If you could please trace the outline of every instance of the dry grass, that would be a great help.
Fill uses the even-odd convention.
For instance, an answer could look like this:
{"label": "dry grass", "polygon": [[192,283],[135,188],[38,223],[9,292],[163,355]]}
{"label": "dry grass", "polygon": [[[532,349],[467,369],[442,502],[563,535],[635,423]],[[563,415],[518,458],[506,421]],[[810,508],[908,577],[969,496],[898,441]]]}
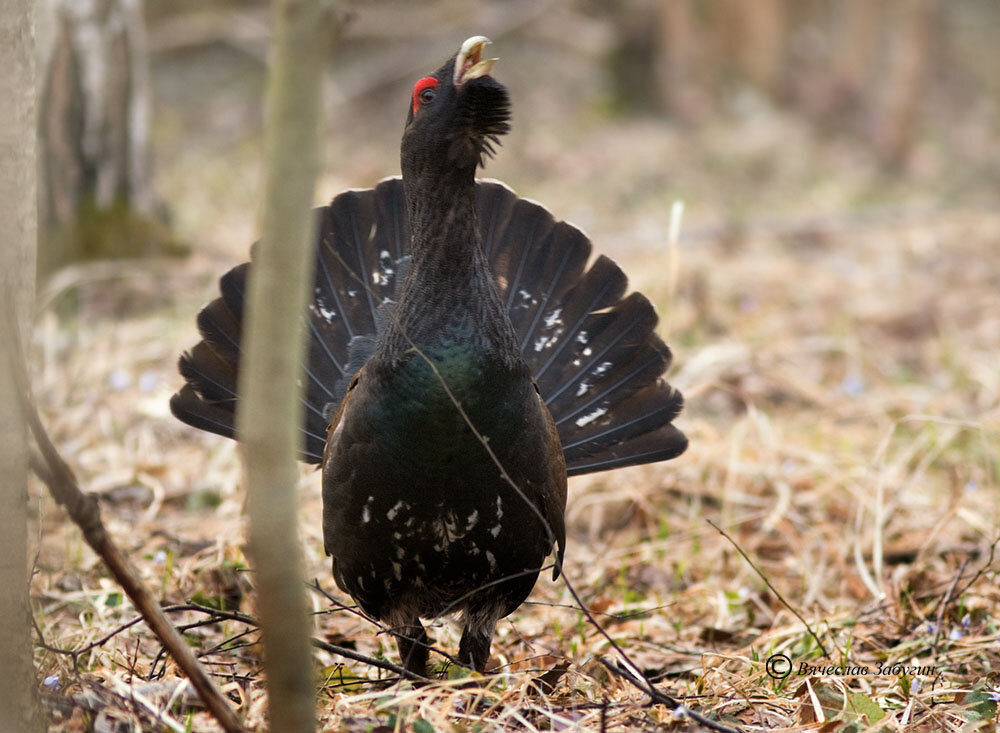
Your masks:
{"label": "dry grass", "polygon": [[[994,717],[998,651],[996,569],[991,550],[998,533],[998,489],[1000,294],[996,269],[983,265],[1000,244],[1000,217],[955,213],[932,222],[853,232],[820,245],[751,235],[736,257],[724,257],[715,244],[684,254],[672,339],[680,361],[673,378],[689,396],[684,423],[693,447],[679,461],[573,481],[569,510],[570,546],[566,570],[600,623],[656,683],[691,706],[728,721],[769,728],[884,715],[881,725],[944,729]],[[167,604],[198,602],[254,610],[244,591],[253,584],[242,551],[240,479],[232,443],[186,430],[166,414],[176,353],[190,340],[189,313],[162,304],[133,317],[87,320],[86,314],[107,305],[107,293],[92,292],[79,317],[64,324],[47,315],[38,330],[35,386],[53,433],[88,488],[103,495],[105,520]],[[376,683],[379,672],[320,651],[317,655],[319,713],[325,725],[431,727],[649,727],[671,722],[671,714],[604,670],[594,657],[614,653],[582,616],[563,586],[542,580],[531,601],[500,627],[493,650],[499,673],[470,688],[461,679],[426,688]],[[80,650],[136,616],[57,509],[39,493],[39,566],[33,587],[38,625],[48,646]],[[151,724],[150,710],[167,711],[182,728],[190,709],[168,681],[177,680],[141,624],[80,655],[76,675],[70,658],[39,648],[37,666],[65,696],[89,690],[104,712]],[[252,723],[261,721],[262,705],[255,629],[245,623],[222,621],[188,631]],[[315,594],[316,637],[394,659],[394,646],[365,620]],[[309,572],[338,597],[320,547],[318,476],[303,471],[302,526]],[[706,519],[722,526],[795,610],[815,629],[831,656],[825,661],[805,627]],[[871,672],[852,676],[797,674],[799,665],[847,662]],[[792,659],[797,671],[781,682],[767,676],[763,660],[779,652]],[[194,263],[166,276],[179,292],[199,281]],[[880,665],[935,666],[935,675],[876,674]],[[455,629],[444,623],[431,631],[443,649],[457,648]],[[176,613],[177,623],[205,621],[205,612]],[[542,675],[564,663],[567,671],[542,685]],[[698,279],[708,280],[709,297],[694,295]],[[636,283],[655,297],[659,282]],[[120,289],[139,299],[143,284]],[[211,729],[204,712],[192,724]]]}
{"label": "dry grass", "polygon": [[[1000,534],[1000,214],[926,207],[929,189],[893,183],[892,195],[916,205],[921,214],[865,221],[848,211],[873,185],[870,172],[853,173],[838,144],[818,141],[778,115],[765,132],[741,124],[684,135],[644,121],[611,127],[583,122],[568,150],[540,132],[510,146],[527,164],[490,170],[564,215],[587,224],[600,250],[612,252],[669,319],[675,381],[689,398],[682,421],[692,446],[678,461],[573,480],[570,490],[566,573],[599,623],[659,688],[706,715],[749,730],[787,728],[946,730],[993,729],[1000,686],[1000,594],[993,548]],[[52,435],[88,490],[101,494],[105,523],[167,605],[212,605],[253,615],[252,574],[243,553],[242,494],[234,444],[187,429],[167,414],[177,353],[194,342],[193,314],[214,290],[214,278],[243,257],[252,234],[253,154],[240,145],[225,149],[238,171],[210,154],[180,155],[162,166],[160,184],[185,237],[206,245],[186,263],[122,266],[119,279],[82,284],[43,314],[35,336],[34,389]],[[493,645],[495,674],[470,681],[448,668],[439,684],[415,688],[368,666],[316,651],[317,715],[325,728],[350,730],[645,729],[687,725],[599,664],[615,652],[578,610],[564,585],[541,579],[530,601],[500,626]],[[136,616],[63,515],[35,486],[38,555],[32,591],[40,640],[35,658],[56,730],[215,730],[141,623],[113,633]],[[250,726],[263,726],[264,706],[257,631],[250,623],[188,609],[173,613]],[[677,176],[687,184],[692,224],[680,245],[678,291],[669,299],[668,251],[662,246],[670,204],[659,176],[614,200],[606,192],[648,173],[649,154],[677,162]],[[316,638],[395,661],[395,645],[363,618],[313,592]],[[760,191],[747,179],[713,204],[703,161],[737,150],[726,134],[750,140],[743,156],[778,160],[779,170]],[[322,547],[318,474],[302,470],[301,528],[308,573],[339,600]],[[391,149],[374,162],[370,153],[323,184],[326,191],[393,171]],[[789,656],[795,668],[785,680],[768,676],[764,662],[775,653]],[[429,629],[438,647],[457,650],[457,630],[445,621]],[[800,187],[824,161],[835,161],[832,186]],[[799,673],[802,663],[868,666],[868,671]],[[812,151],[809,164],[781,158],[788,144]],[[573,208],[567,180],[592,180]],[[759,569],[759,574],[707,520],[720,526]],[[892,665],[935,668],[901,675]]]}

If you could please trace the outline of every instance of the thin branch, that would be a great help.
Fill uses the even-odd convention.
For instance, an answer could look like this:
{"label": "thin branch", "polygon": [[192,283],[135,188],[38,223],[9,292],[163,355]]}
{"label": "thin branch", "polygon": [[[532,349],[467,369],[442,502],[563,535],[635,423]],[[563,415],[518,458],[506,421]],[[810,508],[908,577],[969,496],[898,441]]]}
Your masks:
{"label": "thin branch", "polygon": [[98,555],[147,623],[150,629],[160,640],[191,682],[208,709],[228,733],[237,733],[245,730],[230,705],[215,686],[186,643],[169,621],[151,592],[108,534],[102,522],[97,498],[81,490],[74,474],[57,450],[45,429],[32,397],[17,327],[7,314],[5,325],[11,365],[24,415],[38,447],[38,454],[31,453],[31,466],[39,468],[37,475],[48,487],[55,501],[65,507],[71,519],[80,529],[86,542]]}
{"label": "thin branch", "polygon": [[[336,645],[315,638],[310,641],[314,647],[321,649],[370,666],[388,671],[414,681],[426,681],[426,678],[385,660],[380,660],[360,653],[348,648]],[[259,627],[259,622],[252,617],[236,612],[219,611],[199,604],[190,603],[183,606],[174,607],[170,610],[191,610],[210,614],[215,618],[228,619]],[[441,651],[430,647],[432,651],[440,652]],[[445,656],[450,658],[448,654],[441,653]]]}
{"label": "thin branch", "polygon": [[[207,614],[209,618],[179,627],[181,631],[225,620],[236,621],[258,629],[260,624],[254,617],[235,611],[227,611],[216,609],[196,603],[189,603],[162,607],[163,613],[195,612]],[[423,682],[427,679],[392,663],[365,655],[348,648],[328,643],[319,639],[312,639],[311,643],[315,647],[361,663],[393,673],[411,680]],[[141,621],[141,616],[120,626],[100,639],[79,650],[67,650],[44,646],[50,651],[71,656],[75,658],[94,648],[102,645],[115,636]],[[438,652],[454,663],[458,664],[456,659],[430,646],[432,651]],[[217,650],[210,650],[199,654],[205,656]]]}
{"label": "thin branch", "polygon": [[[688,708],[677,699],[656,689],[624,651],[598,622],[582,602],[576,590],[565,574],[561,574],[562,581],[589,622],[605,639],[617,653],[629,672],[627,679],[640,689],[647,693],[657,703],[666,705],[678,715],[688,717],[703,726],[712,730],[732,733],[736,730],[711,720],[697,712]],[[602,657],[597,657],[607,666],[609,665]]]}
{"label": "thin branch", "polygon": [[[955,590],[969,562],[969,557],[964,558],[956,575],[945,594],[938,608],[935,627],[935,634],[931,648],[936,653],[940,638],[944,614],[954,595]],[[990,562],[992,562],[992,549],[991,554]]]}
{"label": "thin branch", "polygon": [[[960,597],[992,566],[994,559],[997,546],[1000,541],[1000,535],[993,542],[990,547],[989,555],[986,561],[965,585],[955,593],[955,597]],[[959,577],[963,574],[959,571]]]}
{"label": "thin branch", "polygon": [[598,654],[597,659],[613,674],[625,680],[651,697],[654,702],[669,706],[679,718],[689,718],[705,728],[724,733],[737,733],[738,729],[710,720],[692,710],[676,699],[658,690],[631,664],[623,667],[617,664],[613,664]]}
{"label": "thin branch", "polygon": [[[399,675],[414,681],[426,681],[426,678],[389,662],[371,657],[341,646],[336,645],[314,638],[311,642],[314,647]],[[213,608],[194,603],[190,603],[180,606],[176,606],[169,609],[178,611],[187,610],[211,614],[213,617],[232,620],[259,627],[259,622],[252,617],[238,612],[221,611]],[[432,651],[440,652],[441,651],[430,647]],[[448,654],[441,653],[453,661]],[[308,587],[312,587],[311,583]]]}
{"label": "thin branch", "polygon": [[319,583],[318,579],[314,578],[312,582],[307,584],[307,587],[325,598],[340,609],[346,611],[367,620],[372,620],[367,616],[355,605],[349,605],[338,599],[332,594],[324,589]]}
{"label": "thin branch", "polygon": [[347,648],[313,638],[312,643],[314,647],[378,668],[388,671],[415,682],[428,682],[427,678],[388,661],[376,659]]}
{"label": "thin branch", "polygon": [[744,559],[758,575],[777,598],[805,627],[820,648],[825,657],[829,658],[830,656],[822,641],[802,615],[794,608],[790,604],[774,586],[764,574],[749,557],[746,553],[735,541],[735,540],[711,520],[706,519],[707,522],[726,539],[727,539]]}
{"label": "thin branch", "polygon": [[110,632],[99,639],[92,642],[80,649],[66,649],[53,646],[46,642],[34,614],[31,614],[31,620],[39,639],[38,646],[52,653],[70,657],[73,663],[74,673],[78,672],[78,663],[79,657],[94,649],[102,646],[116,636],[130,628],[143,620],[141,615],[124,624],[120,625]]}
{"label": "thin branch", "polygon": [[[627,621],[647,617],[654,613],[675,605],[674,601],[647,608],[642,608],[627,612],[618,613],[591,611],[595,616],[606,617],[609,623],[623,623]],[[579,610],[578,606],[574,604],[561,603],[544,601],[535,601],[527,600],[521,605],[530,606],[536,606],[552,608],[562,608],[575,610]],[[681,653],[701,654],[704,652],[698,651]]]}
{"label": "thin branch", "polygon": [[[378,620],[369,616],[356,607],[348,606],[321,587],[315,578],[312,583],[307,584],[307,588],[316,592],[323,596],[342,610],[348,611],[370,623],[378,629],[378,634],[391,633],[391,631]],[[396,632],[396,636],[421,646],[438,655],[455,665],[464,666],[458,659],[444,650],[424,640],[408,637]],[[374,666],[388,669],[380,661],[362,655],[354,660],[370,663]],[[429,678],[411,673],[407,673],[407,678],[413,680],[427,681]],[[393,669],[387,670],[394,672],[398,669],[393,664]],[[335,651],[323,646],[329,651]]]}

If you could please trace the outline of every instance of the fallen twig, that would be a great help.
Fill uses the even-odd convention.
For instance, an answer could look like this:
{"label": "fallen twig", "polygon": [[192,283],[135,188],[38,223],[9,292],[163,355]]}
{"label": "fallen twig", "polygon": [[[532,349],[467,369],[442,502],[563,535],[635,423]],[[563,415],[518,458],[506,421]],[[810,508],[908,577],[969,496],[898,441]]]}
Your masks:
{"label": "fallen twig", "polygon": [[702,726],[711,730],[727,733],[736,733],[737,729],[725,725],[708,719],[692,710],[675,698],[655,688],[642,673],[630,663],[623,666],[609,661],[598,654],[597,659],[613,674],[625,680],[645,693],[656,703],[663,704],[669,706],[679,718],[688,718]]}
{"label": "fallen twig", "polygon": [[822,642],[820,638],[805,619],[782,595],[730,535],[709,519],[706,519],[707,522],[726,539],[727,539],[778,599],[805,627],[809,633],[814,639],[826,658],[829,658],[829,653]]}
{"label": "fallen twig", "polygon": [[71,519],[80,529],[86,542],[99,556],[145,620],[150,629],[167,649],[178,665],[191,682],[208,709],[228,733],[237,733],[245,730],[232,708],[212,682],[204,668],[199,664],[190,648],[169,621],[153,595],[108,534],[103,524],[97,499],[81,490],[75,476],[50,439],[32,399],[23,356],[20,349],[21,340],[13,323],[7,318],[6,329],[12,364],[11,369],[16,382],[24,416],[38,447],[38,454],[32,453],[31,465],[40,479],[47,485],[55,501],[65,507]]}

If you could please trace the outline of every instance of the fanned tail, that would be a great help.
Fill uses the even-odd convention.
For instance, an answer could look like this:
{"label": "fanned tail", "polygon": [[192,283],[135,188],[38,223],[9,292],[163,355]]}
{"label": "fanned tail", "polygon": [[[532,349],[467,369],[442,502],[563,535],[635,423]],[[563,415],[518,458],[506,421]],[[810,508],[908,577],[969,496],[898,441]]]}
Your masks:
{"label": "fanned tail", "polygon": [[[586,269],[592,246],[583,233],[496,181],[477,183],[477,202],[483,245],[526,360],[557,425],[570,475],[663,460],[679,455],[687,447],[686,437],[671,424],[683,406],[681,395],[661,379],[671,362],[670,350],[654,332],[658,320],[653,307],[639,292],[624,297],[628,279],[613,261],[601,255]],[[313,292],[305,319],[308,336],[307,358],[302,377],[305,388],[302,460],[316,464],[322,458],[327,422],[338,407],[351,377],[370,357],[408,260],[409,242],[401,180],[388,178],[373,189],[345,192],[317,211],[318,227]],[[244,296],[249,263],[231,269],[220,281],[221,296],[204,308],[197,319],[202,341],[180,359],[180,371],[187,384],[171,399],[171,409],[179,419],[197,428],[233,438]]]}

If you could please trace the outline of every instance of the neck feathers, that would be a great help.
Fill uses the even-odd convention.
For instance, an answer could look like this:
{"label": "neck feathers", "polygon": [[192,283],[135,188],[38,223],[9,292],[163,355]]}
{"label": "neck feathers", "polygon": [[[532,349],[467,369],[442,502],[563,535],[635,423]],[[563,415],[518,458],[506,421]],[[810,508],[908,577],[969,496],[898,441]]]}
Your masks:
{"label": "neck feathers", "polygon": [[411,240],[411,263],[401,288],[394,315],[380,344],[382,354],[398,356],[416,346],[423,349],[462,345],[508,364],[521,362],[520,352],[509,318],[497,293],[488,262],[482,249],[476,206],[476,184],[470,174],[468,182],[443,181],[411,180],[404,179]]}
{"label": "neck feathers", "polygon": [[427,176],[416,181],[414,185],[404,178],[411,243],[412,263],[409,275],[440,282],[443,287],[446,282],[462,283],[482,277],[488,278],[488,266],[482,253],[478,222],[474,179],[469,175],[467,180],[456,180],[450,177]]}

